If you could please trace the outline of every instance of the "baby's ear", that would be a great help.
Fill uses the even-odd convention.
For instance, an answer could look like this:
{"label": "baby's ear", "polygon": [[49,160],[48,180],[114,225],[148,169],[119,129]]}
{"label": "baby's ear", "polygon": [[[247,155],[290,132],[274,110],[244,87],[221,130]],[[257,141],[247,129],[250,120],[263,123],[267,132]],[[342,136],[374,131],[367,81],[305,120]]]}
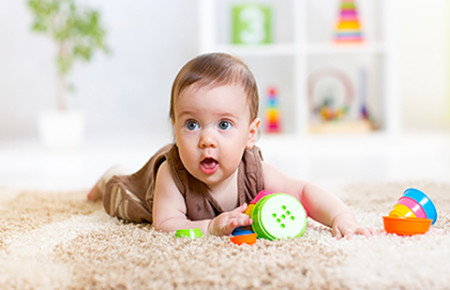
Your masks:
{"label": "baby's ear", "polygon": [[261,121],[259,118],[255,118],[255,119],[250,125],[249,129],[249,133],[246,147],[249,149],[253,147],[257,139],[259,129]]}

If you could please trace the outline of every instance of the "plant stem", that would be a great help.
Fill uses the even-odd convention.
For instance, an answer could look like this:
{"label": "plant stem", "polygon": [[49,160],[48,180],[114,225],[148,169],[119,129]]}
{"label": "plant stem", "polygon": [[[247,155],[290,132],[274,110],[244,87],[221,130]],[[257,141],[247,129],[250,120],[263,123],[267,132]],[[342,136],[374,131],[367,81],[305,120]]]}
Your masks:
{"label": "plant stem", "polygon": [[[66,74],[58,69],[57,74],[56,92],[57,104],[58,110],[63,111],[67,110],[67,102],[66,97],[67,89],[66,78]],[[61,60],[66,53],[67,55],[67,46],[65,42],[60,42],[58,46],[58,55]]]}
{"label": "plant stem", "polygon": [[66,91],[66,76],[58,73],[57,76],[56,93],[57,103],[57,107],[59,111],[63,111],[67,110],[67,102],[65,97]]}

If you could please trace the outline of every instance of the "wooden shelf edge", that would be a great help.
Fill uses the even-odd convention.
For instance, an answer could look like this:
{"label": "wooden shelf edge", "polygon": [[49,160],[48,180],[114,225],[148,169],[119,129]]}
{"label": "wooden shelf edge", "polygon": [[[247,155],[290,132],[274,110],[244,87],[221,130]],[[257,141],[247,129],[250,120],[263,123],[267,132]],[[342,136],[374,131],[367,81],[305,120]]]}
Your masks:
{"label": "wooden shelf edge", "polygon": [[312,134],[331,133],[369,133],[375,130],[374,126],[371,121],[365,120],[360,120],[356,121],[334,121],[328,122],[314,123],[310,124],[308,128],[308,132]]}

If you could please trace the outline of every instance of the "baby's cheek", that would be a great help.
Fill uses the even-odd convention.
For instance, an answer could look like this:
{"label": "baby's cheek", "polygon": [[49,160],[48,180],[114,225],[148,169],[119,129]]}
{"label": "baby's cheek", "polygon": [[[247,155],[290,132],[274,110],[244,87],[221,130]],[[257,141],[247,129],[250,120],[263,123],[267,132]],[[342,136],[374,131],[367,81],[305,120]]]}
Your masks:
{"label": "baby's cheek", "polygon": [[193,154],[186,150],[183,150],[179,149],[180,158],[183,165],[191,175],[193,172],[197,165],[197,163]]}
{"label": "baby's cheek", "polygon": [[225,169],[231,171],[237,170],[242,159],[242,156],[238,155],[239,154],[235,152],[232,152],[225,154],[223,158],[222,164]]}

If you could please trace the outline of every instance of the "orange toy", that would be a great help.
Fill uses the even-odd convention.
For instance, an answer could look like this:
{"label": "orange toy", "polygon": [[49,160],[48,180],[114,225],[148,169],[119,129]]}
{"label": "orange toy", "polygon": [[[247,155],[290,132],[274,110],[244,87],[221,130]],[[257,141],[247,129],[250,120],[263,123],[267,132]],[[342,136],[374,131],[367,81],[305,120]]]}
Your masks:
{"label": "orange toy", "polygon": [[423,234],[428,231],[431,224],[434,224],[437,218],[437,212],[435,206],[425,193],[415,188],[409,188],[404,191],[403,196],[398,201],[391,210],[388,216],[383,216],[383,220],[385,231],[388,233],[393,233],[401,235],[408,235]]}
{"label": "orange toy", "polygon": [[232,242],[235,244],[240,245],[244,243],[251,245],[255,243],[257,239],[257,234],[255,233],[251,233],[253,234],[239,235],[230,237],[231,242]]}
{"label": "orange toy", "polygon": [[407,236],[418,234],[423,234],[428,231],[432,221],[431,219],[419,218],[411,217],[407,217],[383,216],[384,228],[387,233],[394,233],[400,235],[409,235]]}

